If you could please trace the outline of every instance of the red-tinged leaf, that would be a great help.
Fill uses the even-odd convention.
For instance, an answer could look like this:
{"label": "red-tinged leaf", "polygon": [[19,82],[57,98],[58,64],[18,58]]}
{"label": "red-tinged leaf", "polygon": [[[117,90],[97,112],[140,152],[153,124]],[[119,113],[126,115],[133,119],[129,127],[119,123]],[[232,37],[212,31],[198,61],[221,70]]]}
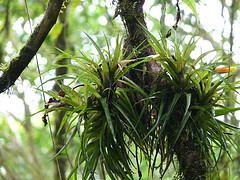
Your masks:
{"label": "red-tinged leaf", "polygon": [[235,68],[237,67],[229,67],[231,68],[223,67],[218,67],[214,69],[216,70],[215,71],[219,73],[225,73],[232,72],[237,69]]}

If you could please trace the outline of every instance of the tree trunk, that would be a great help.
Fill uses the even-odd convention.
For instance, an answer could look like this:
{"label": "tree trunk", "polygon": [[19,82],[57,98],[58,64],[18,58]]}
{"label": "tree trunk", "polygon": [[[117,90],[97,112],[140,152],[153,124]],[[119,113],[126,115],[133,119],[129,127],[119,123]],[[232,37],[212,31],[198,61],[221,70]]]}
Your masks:
{"label": "tree trunk", "polygon": [[[129,55],[134,51],[142,50],[138,53],[133,54],[136,58],[146,57],[150,55],[157,54],[153,48],[149,43],[147,34],[139,24],[147,28],[146,23],[144,17],[143,8],[144,0],[138,1],[140,0],[118,0],[118,7],[115,13],[120,15],[125,25],[127,37],[124,41],[124,45],[123,50],[126,51],[125,58]],[[130,70],[127,76],[146,92],[150,92],[156,80],[156,76],[152,74],[143,72],[143,71]],[[144,63],[142,63],[135,68],[142,70],[151,71],[160,74],[161,70],[161,66],[155,61],[151,61]],[[133,102],[141,102],[136,105],[136,111],[140,114],[145,103],[140,101],[145,98],[141,94],[132,93],[130,96]],[[146,110],[141,121],[143,121],[147,125],[146,129],[150,129],[151,114]]]}
{"label": "tree trunk", "polygon": [[[143,6],[145,0],[118,0],[118,7],[116,11],[116,14],[121,16],[126,29],[127,35],[124,44],[124,50],[126,50],[126,57],[132,53],[133,49],[136,50],[143,48],[139,54],[135,54],[136,58],[145,57],[156,53],[154,50],[149,44],[147,40],[147,35],[143,29],[139,25],[139,23],[146,27],[146,23],[144,19]],[[179,170],[186,180],[202,180],[206,179],[207,167],[204,155],[201,152],[201,147],[198,143],[196,139],[191,138],[183,131],[178,140],[174,148],[175,153],[177,156],[179,164]],[[128,75],[130,79],[139,85],[145,92],[149,92],[153,87],[156,81],[156,76],[149,73],[145,73],[141,71],[131,70]],[[137,66],[138,69],[155,72],[155,73],[160,74],[162,69],[160,65],[155,61],[151,61],[144,63]],[[135,102],[140,101],[143,97],[139,95],[133,95],[135,96],[131,99]],[[151,121],[151,114],[146,113],[144,117],[146,121]],[[140,104],[138,108],[140,113],[144,104]],[[159,87],[161,87],[161,83],[160,81]]]}
{"label": "tree trunk", "polygon": [[[58,49],[65,50],[66,48],[66,40],[67,28],[66,15],[66,11],[63,12],[63,13],[59,15],[59,22],[63,24],[63,28],[62,31],[58,37],[55,44]],[[56,164],[55,177],[56,180],[60,179],[58,170],[61,174],[61,180],[65,180],[66,178],[65,174],[66,170],[66,159],[61,157],[59,158],[58,159],[58,165],[55,160]],[[60,151],[60,150],[64,145],[64,137],[66,130],[66,123],[62,128],[56,140],[56,153]],[[62,120],[65,114],[64,110],[60,112],[56,112],[55,127],[55,137],[61,125]],[[60,76],[65,74],[67,73],[67,69],[66,67],[56,68],[56,76]],[[57,64],[62,65],[66,64],[67,59],[65,58],[60,60],[59,61],[58,59]],[[56,83],[53,88],[54,90],[58,91],[61,89],[60,88]],[[62,84],[62,81],[58,81],[58,83]],[[58,169],[57,165],[58,166],[60,167]]]}
{"label": "tree trunk", "polygon": [[[127,37],[124,42],[124,49],[126,52],[126,57],[130,54],[132,53],[133,49],[137,50],[142,49],[139,53],[135,54],[136,58],[146,57],[150,55],[152,55],[156,53],[154,49],[150,46],[148,41],[147,39],[148,37],[146,33],[142,28],[139,23],[140,23],[147,28],[146,23],[144,17],[143,8],[144,0],[119,0],[119,4],[118,5],[119,9],[116,9],[120,12],[118,12],[122,18],[125,25],[127,36]],[[153,82],[155,80],[155,76],[151,74],[147,73],[144,73],[140,71],[130,71],[129,75],[133,81],[137,83],[139,86],[147,91],[149,91],[154,84],[155,83],[150,83],[148,82]],[[155,61],[151,61],[143,64],[140,64],[137,68],[158,73],[162,72],[161,71],[161,66]]]}
{"label": "tree trunk", "polygon": [[189,180],[205,180],[207,176],[207,167],[206,160],[204,155],[201,151],[201,147],[196,139],[190,137],[185,133],[183,132],[179,138],[179,139],[174,148],[175,153],[176,153],[179,164],[179,171],[184,177],[184,179]]}

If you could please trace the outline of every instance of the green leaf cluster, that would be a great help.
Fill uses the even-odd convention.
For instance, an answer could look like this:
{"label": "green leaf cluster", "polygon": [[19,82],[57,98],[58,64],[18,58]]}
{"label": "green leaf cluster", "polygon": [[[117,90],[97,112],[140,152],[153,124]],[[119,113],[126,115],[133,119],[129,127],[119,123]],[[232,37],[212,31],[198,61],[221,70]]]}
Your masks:
{"label": "green leaf cluster", "polygon": [[[119,35],[116,41],[116,47],[114,53],[110,53],[110,47],[107,40],[107,51],[101,49],[93,40],[89,35],[87,35],[97,50],[100,58],[96,61],[86,54],[82,53],[81,57],[75,57],[63,51],[62,56],[73,59],[76,62],[75,65],[58,65],[53,68],[63,67],[67,67],[75,70],[76,75],[73,79],[72,83],[80,83],[79,87],[75,89],[64,85],[58,84],[65,93],[65,97],[59,97],[55,92],[46,92],[47,94],[68,104],[68,107],[55,108],[44,110],[46,111],[59,109],[67,111],[60,127],[67,122],[72,126],[75,121],[74,129],[66,144],[58,154],[64,150],[75,135],[78,130],[80,145],[78,152],[76,155],[75,165],[70,173],[69,178],[76,174],[76,170],[83,166],[83,170],[82,175],[83,179],[94,179],[97,166],[101,165],[103,174],[107,173],[113,179],[120,177],[124,179],[132,179],[132,171],[130,167],[132,163],[129,155],[129,151],[127,141],[132,141],[139,145],[142,144],[140,137],[136,129],[136,125],[138,120],[135,114],[131,103],[123,89],[117,87],[116,83],[121,79],[121,83],[132,83],[123,81],[123,76],[129,68],[121,69],[119,62],[123,59],[124,53],[121,52],[122,46],[123,38],[119,39]],[[65,75],[51,79],[54,80],[67,79]],[[73,77],[68,76],[68,80]],[[132,67],[137,65],[130,65]],[[61,127],[58,131],[60,133]]]}
{"label": "green leaf cluster", "polygon": [[[216,155],[214,151],[216,147],[230,156],[228,144],[236,148],[238,147],[232,138],[232,133],[239,133],[239,128],[226,123],[217,118],[221,115],[225,115],[239,110],[239,108],[225,108],[223,102],[230,101],[237,103],[235,100],[226,96],[226,92],[233,91],[238,93],[239,85],[239,81],[230,83],[229,79],[236,71],[225,74],[221,74],[213,70],[218,66],[223,65],[230,68],[231,54],[226,55],[212,60],[208,63],[203,63],[203,58],[214,52],[221,52],[222,50],[218,49],[209,51],[200,55],[193,61],[190,56],[195,47],[197,42],[201,37],[194,41],[193,35],[186,47],[181,52],[180,45],[175,43],[172,51],[168,48],[166,39],[157,40],[148,30],[143,27],[148,35],[150,44],[160,56],[157,60],[163,65],[163,72],[160,76],[168,81],[168,87],[154,93],[163,94],[160,96],[161,102],[160,106],[155,106],[161,116],[151,131],[155,131],[160,132],[156,134],[155,148],[160,143],[163,153],[160,155],[168,159],[167,167],[163,165],[163,161],[160,164],[160,171],[163,176],[173,159],[173,155],[177,153],[179,147],[179,143],[184,139],[189,142],[188,139],[190,139],[195,143],[199,144],[199,149],[204,157],[207,167],[211,167],[215,168],[221,153]],[[161,107],[163,103],[165,107],[165,112]],[[159,130],[156,128],[160,126]]]}
{"label": "green leaf cluster", "polygon": [[[150,170],[158,169],[162,177],[174,159],[180,141],[183,137],[189,139],[198,144],[201,152],[205,157],[207,165],[215,167],[218,160],[214,151],[215,146],[228,153],[228,143],[234,144],[230,134],[224,132],[238,132],[238,128],[221,121],[217,117],[240,109],[238,108],[225,108],[221,102],[227,100],[233,100],[226,97],[225,93],[231,90],[236,91],[238,82],[232,83],[227,82],[232,73],[222,75],[214,71],[214,67],[221,65],[229,66],[228,62],[231,55],[227,55],[214,60],[207,64],[202,63],[202,59],[214,51],[218,52],[221,50],[213,50],[202,54],[194,60],[189,57],[197,42],[191,38],[187,46],[181,51],[179,45],[174,42],[174,51],[170,50],[165,39],[158,40],[144,28],[149,37],[149,43],[160,56],[156,58],[147,57],[142,59],[131,60],[133,53],[125,59],[122,50],[123,38],[117,38],[115,52],[110,52],[110,47],[106,37],[108,50],[103,50],[87,35],[97,50],[98,54],[97,60],[84,53],[79,56],[73,56],[65,52],[61,52],[66,58],[70,58],[76,63],[69,65],[59,65],[54,68],[67,67],[75,70],[75,74],[53,78],[53,80],[66,79],[73,79],[68,86],[58,84],[66,94],[63,98],[52,92],[46,92],[50,95],[62,101],[66,102],[67,106],[61,108],[67,111],[61,126],[68,122],[69,130],[74,129],[66,144],[57,155],[65,149],[75,135],[79,136],[80,145],[75,157],[75,164],[68,178],[69,179],[73,176],[77,177],[77,171],[81,169],[82,179],[96,179],[96,167],[100,167],[102,175],[105,179],[106,172],[111,179],[133,179],[133,170],[137,169],[141,178],[140,159],[144,157],[148,161]],[[154,85],[148,94],[126,75],[138,65],[149,61],[158,61],[163,67],[162,73],[158,74]],[[133,98],[139,95],[143,97],[140,102]],[[81,84],[73,88],[69,88],[73,84]],[[165,86],[160,86],[163,81],[167,82]],[[156,73],[144,71],[147,73],[156,75]],[[144,120],[146,114],[150,117]],[[139,104],[143,105],[139,111]]]}

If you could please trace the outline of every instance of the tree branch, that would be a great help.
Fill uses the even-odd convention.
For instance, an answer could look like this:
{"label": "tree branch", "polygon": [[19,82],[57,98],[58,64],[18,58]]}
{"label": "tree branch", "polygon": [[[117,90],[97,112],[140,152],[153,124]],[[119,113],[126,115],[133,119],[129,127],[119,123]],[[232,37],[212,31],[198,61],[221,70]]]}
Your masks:
{"label": "tree branch", "polygon": [[42,20],[37,26],[34,31],[30,36],[20,51],[18,55],[11,60],[8,67],[4,71],[0,78],[0,93],[4,92],[7,89],[12,86],[23,71],[28,65],[41,46],[49,32],[53,26],[56,22],[59,13],[62,5],[63,4],[63,0],[50,0],[46,11]]}

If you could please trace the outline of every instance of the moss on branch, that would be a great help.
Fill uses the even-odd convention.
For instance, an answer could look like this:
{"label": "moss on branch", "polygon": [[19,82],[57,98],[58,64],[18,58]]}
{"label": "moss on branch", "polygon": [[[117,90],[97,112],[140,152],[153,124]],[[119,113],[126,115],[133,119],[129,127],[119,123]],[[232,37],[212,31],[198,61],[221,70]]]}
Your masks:
{"label": "moss on branch", "polygon": [[63,2],[63,0],[50,0],[44,16],[41,22],[36,27],[33,32],[28,39],[19,52],[19,54],[12,59],[11,60],[8,66],[3,72],[3,73],[0,78],[0,93],[4,92],[6,90],[13,85],[14,85],[15,82],[19,77],[23,71],[28,65],[41,46],[49,32],[53,26],[56,22],[57,18],[62,6]]}

